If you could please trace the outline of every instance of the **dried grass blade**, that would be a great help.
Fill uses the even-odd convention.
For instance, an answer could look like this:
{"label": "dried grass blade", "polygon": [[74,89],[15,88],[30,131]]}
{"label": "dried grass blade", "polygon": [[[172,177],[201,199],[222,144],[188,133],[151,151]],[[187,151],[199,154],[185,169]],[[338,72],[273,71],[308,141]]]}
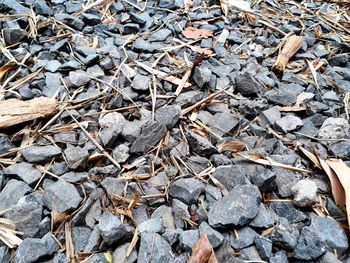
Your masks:
{"label": "dried grass blade", "polygon": [[129,257],[131,253],[135,247],[139,238],[138,233],[138,229],[136,226],[135,231],[133,237],[129,246],[126,252],[126,257]]}

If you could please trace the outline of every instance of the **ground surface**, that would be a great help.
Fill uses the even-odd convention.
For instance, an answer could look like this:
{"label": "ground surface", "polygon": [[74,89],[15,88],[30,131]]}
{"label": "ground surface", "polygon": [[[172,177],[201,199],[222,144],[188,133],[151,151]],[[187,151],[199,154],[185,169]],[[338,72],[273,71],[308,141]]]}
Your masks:
{"label": "ground surface", "polygon": [[[0,62],[1,100],[15,99],[1,108],[1,115],[11,118],[29,108],[31,113],[22,114],[28,119],[16,119],[11,125],[1,120],[0,149],[2,167],[0,177],[0,239],[0,262],[28,263],[33,262],[81,262],[154,263],[187,262],[197,241],[206,235],[218,262],[348,262],[347,218],[342,194],[347,188],[347,165],[350,154],[349,127],[350,58],[349,2],[343,1],[258,1],[249,3],[242,1],[220,2],[170,0],[124,1],[0,0],[1,47]],[[303,37],[281,56],[286,60],[296,52],[279,72],[274,62],[292,34]],[[19,100],[31,102],[38,97],[55,99],[49,103],[14,109]],[[333,195],[328,175],[333,176]],[[190,262],[207,262],[193,257]]]}

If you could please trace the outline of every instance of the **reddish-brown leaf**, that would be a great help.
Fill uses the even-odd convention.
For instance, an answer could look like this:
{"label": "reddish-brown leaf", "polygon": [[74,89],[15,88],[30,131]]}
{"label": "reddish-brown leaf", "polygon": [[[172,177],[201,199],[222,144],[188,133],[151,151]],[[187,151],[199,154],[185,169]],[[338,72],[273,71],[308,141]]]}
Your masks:
{"label": "reddish-brown leaf", "polygon": [[217,259],[216,258],[212,247],[206,235],[204,233],[200,238],[194,245],[192,248],[192,254],[188,261],[188,263],[207,263],[205,262],[212,263],[217,263]]}
{"label": "reddish-brown leaf", "polygon": [[200,29],[193,27],[188,27],[184,29],[186,30],[181,31],[183,32],[182,33],[186,38],[191,39],[197,40],[210,37],[213,36],[213,32],[207,29]]}
{"label": "reddish-brown leaf", "polygon": [[235,141],[228,142],[224,141],[224,142],[218,145],[218,150],[219,152],[228,151],[236,152],[244,149],[245,148],[245,144],[243,142]]}

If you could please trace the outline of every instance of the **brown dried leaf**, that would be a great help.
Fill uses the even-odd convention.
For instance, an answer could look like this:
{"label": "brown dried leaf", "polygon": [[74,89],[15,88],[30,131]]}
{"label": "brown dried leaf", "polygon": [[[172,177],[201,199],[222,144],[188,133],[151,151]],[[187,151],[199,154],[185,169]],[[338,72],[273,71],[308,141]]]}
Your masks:
{"label": "brown dried leaf", "polygon": [[337,205],[341,206],[345,204],[345,191],[339,179],[332,169],[330,167],[327,162],[319,158],[320,163],[325,172],[329,178],[331,183],[331,189],[333,197]]}
{"label": "brown dried leaf", "polygon": [[242,150],[246,147],[244,143],[243,142],[235,141],[227,142],[225,141],[218,145],[218,150],[220,153],[224,151],[229,151],[236,152]]}
{"label": "brown dried leaf", "polygon": [[184,29],[186,30],[181,31],[183,32],[182,33],[186,38],[191,39],[197,40],[210,37],[213,36],[213,32],[207,29],[200,29],[193,27],[188,27]]}
{"label": "brown dried leaf", "polygon": [[317,168],[322,169],[322,167],[318,159],[315,155],[304,148],[300,146],[299,148],[303,153],[306,156],[312,161]]}
{"label": "brown dried leaf", "polygon": [[192,254],[188,261],[188,263],[203,263],[208,262],[213,263],[217,263],[217,261],[212,247],[206,235],[204,233],[200,238],[194,245],[192,248]]}
{"label": "brown dried leaf", "polygon": [[8,71],[12,69],[15,65],[12,63],[8,63],[6,64],[1,67],[0,68],[0,82],[1,80]]}
{"label": "brown dried leaf", "polygon": [[327,163],[335,173],[339,180],[345,192],[345,201],[347,210],[348,226],[350,226],[350,168],[340,159],[332,159],[330,160],[326,160]]}

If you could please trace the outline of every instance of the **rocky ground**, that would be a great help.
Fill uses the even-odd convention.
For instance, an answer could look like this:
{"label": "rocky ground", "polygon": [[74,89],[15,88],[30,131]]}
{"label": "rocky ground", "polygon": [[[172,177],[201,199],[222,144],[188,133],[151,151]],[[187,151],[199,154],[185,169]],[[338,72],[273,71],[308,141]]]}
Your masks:
{"label": "rocky ground", "polygon": [[[0,212],[0,262],[7,263],[53,262],[181,263],[189,260],[194,244],[205,234],[214,250],[217,262],[320,262],[324,263],[349,262],[348,226],[345,207],[337,206],[332,194],[324,163],[334,157],[350,165],[349,103],[350,81],[350,21],[348,1],[262,1],[229,3],[212,1],[154,0],[143,1],[125,0],[86,1],[54,0],[0,0],[1,47],[0,62],[1,100],[15,98],[25,101],[38,97],[52,98],[59,102],[59,111],[51,116],[2,129],[0,136]],[[292,33],[303,37],[302,45],[281,73],[273,70],[273,65],[286,40]]]}

